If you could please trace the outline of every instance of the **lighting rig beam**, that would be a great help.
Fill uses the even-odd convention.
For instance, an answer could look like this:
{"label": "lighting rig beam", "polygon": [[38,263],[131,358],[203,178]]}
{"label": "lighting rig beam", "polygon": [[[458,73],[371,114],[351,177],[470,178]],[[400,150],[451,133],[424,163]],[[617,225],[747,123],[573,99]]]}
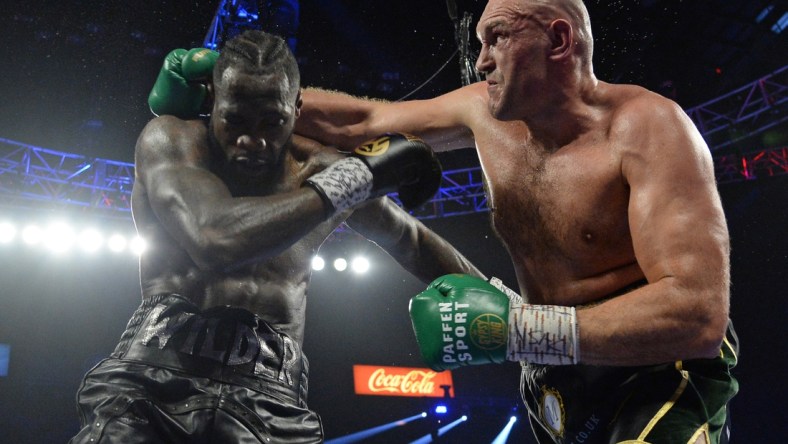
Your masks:
{"label": "lighting rig beam", "polygon": [[358,442],[375,435],[379,434],[395,427],[403,426],[415,420],[421,419],[426,417],[427,413],[420,413],[415,415],[385,424],[344,436],[326,441],[325,444],[348,444]]}
{"label": "lighting rig beam", "polygon": [[[28,208],[42,206],[42,202],[46,204],[80,206],[103,211],[102,216],[129,217],[134,171],[134,164],[99,158],[92,158],[29,145],[0,137],[0,206]],[[713,152],[717,182],[721,184],[788,174],[788,147],[767,148],[746,153],[723,153],[721,149],[736,141],[788,122],[788,65],[771,74],[723,96],[687,111],[700,130]],[[412,213],[420,220],[483,212],[488,210],[481,169],[474,167],[444,171],[442,187],[432,200]],[[730,133],[738,125],[750,128],[746,135],[731,137]],[[392,195],[392,199],[400,203],[396,195]]]}

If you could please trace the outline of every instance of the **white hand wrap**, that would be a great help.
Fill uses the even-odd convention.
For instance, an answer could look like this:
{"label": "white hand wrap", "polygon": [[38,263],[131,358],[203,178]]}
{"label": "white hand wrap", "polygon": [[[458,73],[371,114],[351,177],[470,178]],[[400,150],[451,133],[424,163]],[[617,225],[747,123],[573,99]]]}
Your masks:
{"label": "white hand wrap", "polygon": [[350,157],[337,161],[324,170],[311,176],[307,180],[333,208],[326,212],[330,214],[348,209],[370,198],[373,182],[373,176],[369,168],[358,158]]}
{"label": "white hand wrap", "polygon": [[519,304],[511,304],[508,323],[509,329],[509,334],[507,360],[516,361],[526,361],[530,363],[552,365],[562,365],[577,364],[579,360],[579,353],[576,310],[572,307],[545,305]]}
{"label": "white hand wrap", "polygon": [[522,297],[517,293],[506,286],[503,283],[499,278],[495,277],[491,277],[488,282],[507,296],[510,302],[510,306],[513,304],[522,304],[524,301]]}
{"label": "white hand wrap", "polygon": [[574,307],[526,304],[520,295],[504,285],[500,278],[492,277],[488,282],[507,296],[510,302],[510,309],[508,323],[509,331],[507,360],[514,361],[524,361],[537,364],[560,365],[577,364],[579,360],[579,353],[576,312]]}

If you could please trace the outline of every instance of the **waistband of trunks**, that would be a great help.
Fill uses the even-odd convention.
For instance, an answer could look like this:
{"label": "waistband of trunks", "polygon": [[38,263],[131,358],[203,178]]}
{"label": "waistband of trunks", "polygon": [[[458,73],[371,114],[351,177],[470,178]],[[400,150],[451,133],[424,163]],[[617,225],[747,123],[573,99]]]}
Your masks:
{"label": "waistband of trunks", "polygon": [[296,403],[305,405],[306,400],[308,373],[308,363],[299,346],[292,338],[273,329],[270,325],[248,310],[229,306],[221,306],[202,311],[186,298],[172,293],[146,298],[132,316],[111,358],[142,362],[147,364],[186,372],[192,375],[243,386],[253,390],[269,393],[273,391],[292,400]]}

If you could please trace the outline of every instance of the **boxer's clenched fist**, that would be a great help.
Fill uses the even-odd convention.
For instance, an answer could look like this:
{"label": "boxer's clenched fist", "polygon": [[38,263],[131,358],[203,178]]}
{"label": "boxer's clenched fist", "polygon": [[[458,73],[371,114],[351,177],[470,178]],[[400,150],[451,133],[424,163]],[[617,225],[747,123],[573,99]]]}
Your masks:
{"label": "boxer's clenched fist", "polygon": [[350,156],[336,162],[321,172],[310,177],[307,181],[321,196],[325,202],[328,214],[350,208],[361,202],[390,193],[397,192],[401,201],[406,209],[413,209],[429,200],[438,190],[442,176],[441,166],[430,146],[418,138],[398,133],[390,133],[366,142],[355,149]]}
{"label": "boxer's clenched fist", "polygon": [[409,308],[414,331],[424,361],[432,370],[441,371],[467,365],[501,363],[507,360],[556,365],[577,363],[578,355],[575,308],[569,307],[525,304],[518,298],[482,279],[472,276],[453,274],[441,277],[432,282],[426,290],[411,299]]}
{"label": "boxer's clenched fist", "polygon": [[219,53],[205,48],[196,48],[188,51],[180,48],[172,51],[166,56],[156,81],[149,95],[148,101],[151,111],[156,115],[170,114],[185,119],[191,119],[208,112],[209,108],[207,102],[208,93],[207,84],[212,78],[212,71]]}

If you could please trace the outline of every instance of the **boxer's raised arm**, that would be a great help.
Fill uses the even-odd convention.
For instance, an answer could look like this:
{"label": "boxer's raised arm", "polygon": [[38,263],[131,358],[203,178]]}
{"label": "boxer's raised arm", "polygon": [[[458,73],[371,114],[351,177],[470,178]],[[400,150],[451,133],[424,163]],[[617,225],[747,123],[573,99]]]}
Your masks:
{"label": "boxer's raised arm", "polygon": [[484,90],[484,83],[479,83],[450,92],[432,99],[397,102],[389,102],[380,100],[354,97],[340,92],[309,88],[303,91],[303,104],[300,117],[296,124],[296,133],[304,135],[324,143],[346,148],[351,147],[379,134],[392,131],[408,133],[421,137],[437,151],[443,151],[474,146],[469,109],[474,101]]}

